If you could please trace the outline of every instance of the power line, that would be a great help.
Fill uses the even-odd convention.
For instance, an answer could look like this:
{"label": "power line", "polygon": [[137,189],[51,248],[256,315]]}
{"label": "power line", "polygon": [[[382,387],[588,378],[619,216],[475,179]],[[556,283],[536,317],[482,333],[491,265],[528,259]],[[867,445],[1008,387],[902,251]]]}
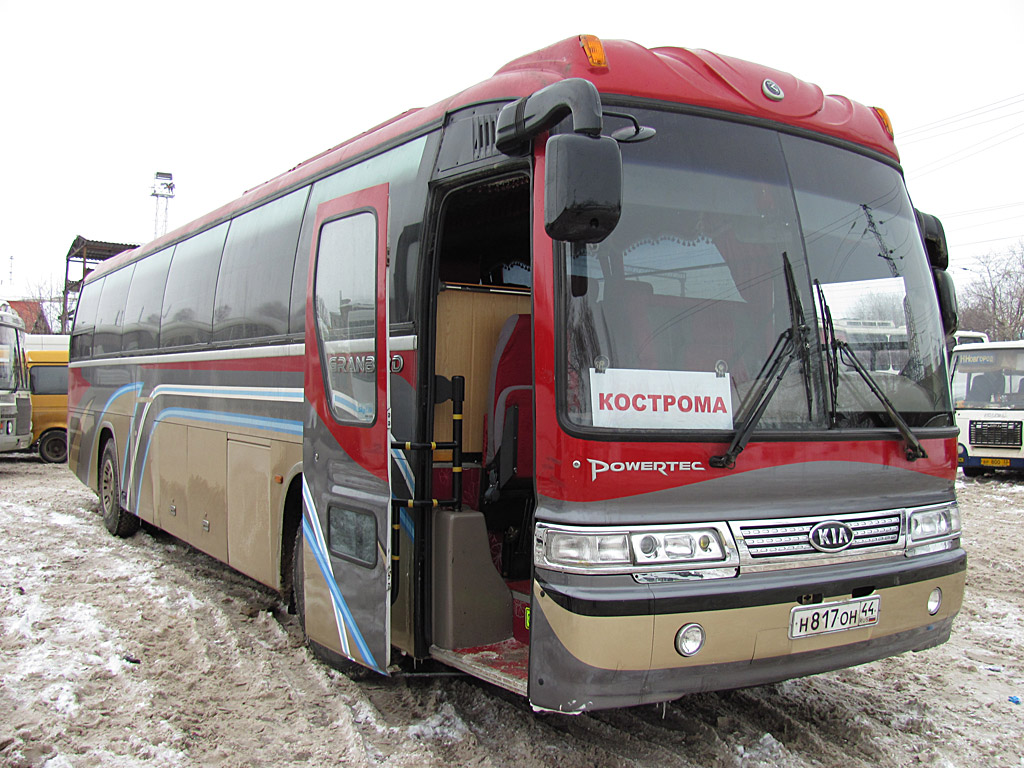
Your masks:
{"label": "power line", "polygon": [[956,227],[960,231],[973,228],[986,227],[999,223],[1016,220],[1024,217],[1024,214],[1021,214],[983,222],[972,225],[960,226]]}
{"label": "power line", "polygon": [[940,214],[938,214],[939,218],[943,220],[960,216],[974,215],[1008,208],[1024,206],[1024,201],[1019,202],[1010,203],[962,211]]}
{"label": "power line", "polygon": [[[980,153],[996,147],[1014,139],[1024,136],[1024,131],[1021,132],[989,145],[979,148],[972,152],[968,151],[972,148],[966,148],[950,154],[924,165],[919,169],[909,174],[910,177],[916,179],[927,175]],[[1007,130],[994,135],[984,141],[990,141],[1013,131],[1024,128],[1024,122]],[[956,156],[964,152],[969,152],[960,157]]]}
{"label": "power line", "polygon": [[1021,114],[1024,114],[1024,110],[1019,110],[1014,112],[1008,113],[982,121],[973,123],[948,130],[943,132],[930,135],[922,135],[914,138],[906,139],[901,137],[900,145],[904,146],[945,136],[962,131],[974,128]]}
{"label": "power line", "polygon": [[946,126],[955,122],[992,111],[1024,100],[1024,92],[979,107],[906,130],[900,133],[904,137],[925,132]]}
{"label": "power line", "polygon": [[1019,234],[1017,235],[1011,235],[990,239],[958,244],[950,245],[949,248],[961,248],[971,246],[1017,239],[1024,239],[1024,234]]}

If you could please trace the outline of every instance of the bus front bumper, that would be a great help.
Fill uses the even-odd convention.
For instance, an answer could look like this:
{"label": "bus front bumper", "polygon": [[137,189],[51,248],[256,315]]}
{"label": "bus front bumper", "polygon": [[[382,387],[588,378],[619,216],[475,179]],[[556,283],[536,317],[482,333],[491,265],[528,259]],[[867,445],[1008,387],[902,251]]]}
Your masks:
{"label": "bus front bumper", "polygon": [[[620,577],[610,590],[595,577],[589,579],[537,570],[530,630],[530,703],[539,710],[578,712],[673,700],[689,693],[753,686],[848,667],[906,652],[926,649],[946,642],[962,602],[967,555],[959,549],[915,558],[894,558],[837,566],[799,568],[711,581],[650,585],[629,584],[630,577]],[[874,625],[795,638],[790,637],[790,613],[800,606],[837,604],[867,596],[879,596],[878,621]],[[690,623],[700,624],[707,637],[695,655],[684,658],[675,648],[676,632]],[[936,613],[929,614],[928,599],[939,588],[943,599]]]}

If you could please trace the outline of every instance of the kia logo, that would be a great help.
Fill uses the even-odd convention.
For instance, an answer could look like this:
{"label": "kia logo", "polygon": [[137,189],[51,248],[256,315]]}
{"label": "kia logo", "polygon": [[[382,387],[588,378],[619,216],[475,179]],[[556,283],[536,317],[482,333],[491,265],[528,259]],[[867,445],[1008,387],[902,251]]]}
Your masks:
{"label": "kia logo", "polygon": [[853,542],[854,537],[852,528],[847,524],[837,521],[825,521],[812,527],[809,533],[809,543],[818,551],[829,553],[839,552],[848,548]]}
{"label": "kia logo", "polygon": [[777,102],[784,99],[784,93],[782,89],[777,83],[770,79],[765,79],[762,84],[762,93],[769,99]]}

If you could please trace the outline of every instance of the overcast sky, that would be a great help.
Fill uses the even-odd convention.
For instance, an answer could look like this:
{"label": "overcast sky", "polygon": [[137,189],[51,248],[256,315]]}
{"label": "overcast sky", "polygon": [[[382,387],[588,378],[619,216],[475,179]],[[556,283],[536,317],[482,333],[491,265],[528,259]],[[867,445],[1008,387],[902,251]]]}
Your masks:
{"label": "overcast sky", "polygon": [[163,2],[0,0],[0,298],[18,298],[49,282],[62,289],[65,256],[75,236],[118,242],[144,242],[153,238],[155,201],[150,195],[155,171],[173,172],[177,195],[170,205],[170,228],[180,226],[313,155],[411,107],[430,105],[490,76],[506,61],[581,32],[632,40],[643,45],[703,48],[781,69],[852,99],[887,109],[892,119],[914,205],[944,219],[957,283],[969,278],[978,256],[1024,240],[1024,1],[927,2],[622,2],[370,2],[170,0]]}

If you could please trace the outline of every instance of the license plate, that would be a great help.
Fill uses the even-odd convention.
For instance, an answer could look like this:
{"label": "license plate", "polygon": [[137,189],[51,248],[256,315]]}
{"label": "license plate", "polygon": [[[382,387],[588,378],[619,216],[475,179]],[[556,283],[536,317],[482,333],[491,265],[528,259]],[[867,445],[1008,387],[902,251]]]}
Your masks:
{"label": "license plate", "polygon": [[1010,467],[1010,459],[988,458],[981,458],[980,462],[982,466],[1001,467]]}
{"label": "license plate", "polygon": [[880,609],[880,597],[872,596],[840,602],[819,604],[794,608],[791,612],[789,635],[790,639],[843,631],[878,624]]}

